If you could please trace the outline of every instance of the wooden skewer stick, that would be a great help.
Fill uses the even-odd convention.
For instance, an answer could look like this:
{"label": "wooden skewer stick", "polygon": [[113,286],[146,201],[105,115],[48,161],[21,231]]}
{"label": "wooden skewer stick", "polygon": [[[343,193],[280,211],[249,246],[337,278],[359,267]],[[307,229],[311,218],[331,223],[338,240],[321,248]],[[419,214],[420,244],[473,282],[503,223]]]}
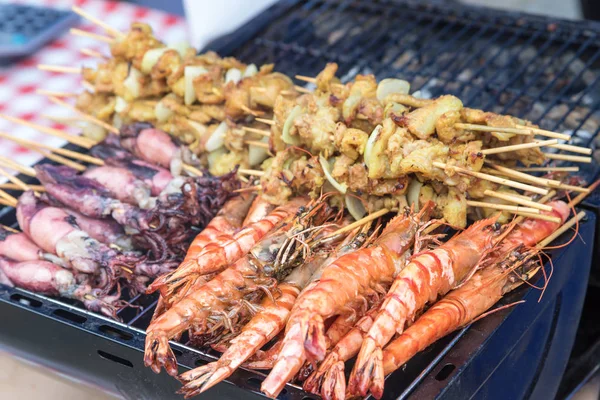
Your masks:
{"label": "wooden skewer stick", "polygon": [[570,140],[570,136],[568,135],[550,131],[532,127],[530,127],[522,125],[516,125],[516,127],[520,129],[524,129],[528,130],[537,135],[544,136],[552,138],[566,140],[566,141]]}
{"label": "wooden skewer stick", "polygon": [[544,153],[544,156],[549,159],[558,160],[569,161],[585,163],[590,163],[592,162],[592,158],[590,157],[576,156],[560,154]]}
{"label": "wooden skewer stick", "polygon": [[449,168],[453,169],[459,173],[469,175],[481,179],[523,190],[528,191],[535,193],[544,195],[548,193],[548,190],[525,184],[496,176],[478,172],[473,171],[459,167],[455,166],[447,166],[446,164],[439,162],[433,162],[433,166],[437,167],[442,169]]}
{"label": "wooden skewer stick", "polygon": [[18,201],[16,198],[5,191],[1,189],[0,190],[0,196],[6,200],[12,202],[16,203],[17,205]]}
{"label": "wooden skewer stick", "polygon": [[585,217],[585,211],[580,211],[576,216],[572,218],[555,231],[552,234],[542,241],[538,243],[537,248],[543,248],[547,246],[557,238],[560,236],[573,226],[578,222]]}
{"label": "wooden skewer stick", "polygon": [[547,205],[541,204],[534,201],[524,199],[519,196],[515,196],[510,194],[500,192],[496,192],[491,190],[485,190],[484,195],[508,201],[528,207],[535,208],[541,210],[548,211],[552,211],[552,207]]}
{"label": "wooden skewer stick", "polygon": [[454,124],[454,128],[462,129],[485,132],[496,132],[513,134],[522,135],[530,135],[533,133],[528,129],[517,128],[501,127],[496,127],[485,125],[471,124],[461,123]]}
{"label": "wooden skewer stick", "polygon": [[296,91],[301,93],[308,94],[313,93],[312,91],[306,88],[299,86],[295,85],[294,88]]}
{"label": "wooden skewer stick", "polygon": [[557,189],[561,189],[570,191],[574,191],[588,193],[589,189],[581,187],[570,185],[565,184],[557,180],[553,180],[545,178],[536,177],[522,172],[512,170],[512,169],[491,163],[486,161],[486,163],[492,166],[492,167],[503,175],[540,185]]}
{"label": "wooden skewer stick", "polygon": [[55,129],[32,123],[28,121],[3,114],[0,114],[0,118],[8,120],[14,123],[29,127],[52,136],[58,137],[65,140],[69,142],[88,149],[92,147],[96,143],[90,139],[83,137],[71,135],[62,131]]}
{"label": "wooden skewer stick", "polygon": [[575,167],[520,167],[512,168],[516,171],[525,172],[575,172],[579,171],[579,167],[577,166],[573,166]]}
{"label": "wooden skewer stick", "polygon": [[0,165],[1,165],[7,168],[12,169],[19,172],[29,176],[34,177],[36,176],[36,173],[34,169],[30,167],[25,166],[15,162],[3,156],[0,156]]}
{"label": "wooden skewer stick", "polygon": [[300,75],[295,75],[295,78],[299,80],[311,83],[316,83],[317,81],[317,79],[313,77],[306,76]]}
{"label": "wooden skewer stick", "polygon": [[83,48],[79,50],[81,51],[80,52],[85,55],[94,58],[99,58],[103,59],[106,58],[103,54],[95,50],[87,48]]}
{"label": "wooden skewer stick", "polygon": [[275,125],[275,121],[273,120],[261,118],[255,118],[255,122],[256,121],[269,125]]}
{"label": "wooden skewer stick", "polygon": [[85,171],[87,168],[83,165],[76,162],[68,159],[57,154],[53,154],[53,153],[47,150],[35,146],[20,144],[24,147],[37,152],[41,154],[45,157],[58,163],[69,167],[81,172]]}
{"label": "wooden skewer stick", "polygon": [[254,185],[256,186],[245,187],[247,188],[242,188],[232,191],[235,193],[240,193],[256,191],[263,189],[261,185]]}
{"label": "wooden skewer stick", "polygon": [[247,132],[256,133],[265,137],[269,137],[271,136],[271,132],[269,131],[258,129],[250,127],[243,127],[242,129]]}
{"label": "wooden skewer stick", "polygon": [[[16,208],[17,204],[18,204],[16,200],[13,196],[14,201],[4,198],[3,195],[0,195],[0,205]],[[5,193],[7,192],[1,191],[0,193]]]}
{"label": "wooden skewer stick", "polygon": [[86,81],[82,81],[81,84],[83,87],[84,88],[91,93],[95,93],[95,87],[91,83]]}
{"label": "wooden skewer stick", "polygon": [[558,144],[549,146],[550,147],[559,149],[565,151],[577,153],[582,154],[590,155],[592,154],[592,150],[593,149],[580,146],[571,145],[567,144]]}
{"label": "wooden skewer stick", "polygon": [[111,44],[114,40],[115,39],[108,36],[101,35],[89,32],[80,29],[74,28],[70,28],[70,32],[72,35],[84,37],[89,38]]}
{"label": "wooden skewer stick", "polygon": [[550,139],[552,140],[540,141],[536,141],[514,145],[511,145],[499,147],[485,149],[480,151],[482,154],[487,155],[509,152],[526,149],[553,145],[554,144],[558,144],[558,139]]}
{"label": "wooden skewer stick", "polygon": [[195,167],[188,164],[183,164],[182,169],[192,175],[198,176],[200,177],[204,175],[200,170]]}
{"label": "wooden skewer stick", "polygon": [[27,139],[19,138],[13,136],[6,133],[0,131],[0,138],[2,138],[13,141],[20,144],[34,146],[39,148],[43,148],[51,151],[54,153],[62,155],[70,158],[100,166],[104,165],[104,161],[98,158],[85,154],[80,153],[70,150],[62,148],[55,148],[49,145],[44,144],[35,142]]}
{"label": "wooden skewer stick", "polygon": [[243,142],[246,144],[251,145],[258,147],[263,148],[268,150],[270,148],[268,143],[266,143],[259,141],[251,140],[247,140]]}
{"label": "wooden skewer stick", "polygon": [[283,96],[296,95],[298,92],[295,90],[283,90],[278,93]]}
{"label": "wooden skewer stick", "polygon": [[106,32],[115,37],[120,38],[124,38],[125,36],[123,33],[112,27],[103,21],[91,15],[87,12],[79,7],[75,6],[72,6],[72,11],[84,18],[104,29]]}
{"label": "wooden skewer stick", "polygon": [[240,168],[239,170],[238,168],[238,173],[246,175],[257,176],[263,176],[265,173],[263,171],[248,169],[244,169]]}
{"label": "wooden skewer stick", "polygon": [[561,218],[557,217],[550,216],[545,214],[538,214],[519,212],[515,212],[514,214],[527,218],[539,219],[556,223],[560,224],[562,222]]}
{"label": "wooden skewer stick", "polygon": [[72,74],[80,74],[82,71],[82,69],[78,67],[61,66],[57,65],[39,64],[38,64],[37,68],[43,71],[56,72]]}
{"label": "wooden skewer stick", "polygon": [[15,176],[9,173],[5,170],[2,168],[0,168],[0,174],[7,178],[14,185],[20,190],[26,191],[32,189],[31,186],[27,185],[27,184]]}
{"label": "wooden skewer stick", "polygon": [[586,198],[588,194],[597,189],[600,184],[600,180],[597,180],[588,187],[589,192],[585,193],[581,193],[574,198],[568,203],[569,207],[573,207],[577,205]]}
{"label": "wooden skewer stick", "polygon": [[18,230],[5,225],[0,224],[0,228],[2,228],[10,232],[15,233],[21,233]]}
{"label": "wooden skewer stick", "polygon": [[516,206],[510,205],[493,203],[468,200],[467,201],[467,205],[473,207],[477,207],[484,208],[493,209],[512,212],[524,212],[534,214],[539,214],[540,210],[536,208]]}
{"label": "wooden skewer stick", "polygon": [[[11,190],[26,190],[24,189],[18,185],[13,183],[2,183],[4,184],[0,184],[0,189]],[[42,185],[27,185],[29,189],[38,192],[45,192],[46,190],[44,186]]]}
{"label": "wooden skewer stick", "polygon": [[76,113],[86,120],[90,122],[100,126],[113,133],[119,134],[119,130],[115,127],[97,118],[82,111],[60,99],[50,95],[49,100],[56,104],[60,105]]}
{"label": "wooden skewer stick", "polygon": [[257,110],[253,110],[248,107],[244,105],[243,105],[239,107],[247,113],[256,117],[257,116],[259,116],[263,114],[262,112]]}
{"label": "wooden skewer stick", "polygon": [[67,98],[72,97],[77,97],[78,95],[77,93],[69,92],[53,91],[41,89],[37,89],[35,93],[46,96],[50,96]]}
{"label": "wooden skewer stick", "polygon": [[356,228],[376,219],[390,212],[390,210],[385,208],[368,215],[363,218],[337,230],[327,237],[334,237],[341,234],[351,231]]}

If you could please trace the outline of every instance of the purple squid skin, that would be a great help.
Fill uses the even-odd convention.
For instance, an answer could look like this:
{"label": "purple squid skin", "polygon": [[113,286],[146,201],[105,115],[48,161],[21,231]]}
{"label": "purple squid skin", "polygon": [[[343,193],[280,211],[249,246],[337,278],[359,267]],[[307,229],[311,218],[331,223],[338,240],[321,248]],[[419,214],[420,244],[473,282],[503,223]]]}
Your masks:
{"label": "purple squid skin", "polygon": [[21,232],[18,233],[12,232],[0,227],[0,254],[17,261],[28,261],[40,259],[41,249],[30,240],[27,235]]}

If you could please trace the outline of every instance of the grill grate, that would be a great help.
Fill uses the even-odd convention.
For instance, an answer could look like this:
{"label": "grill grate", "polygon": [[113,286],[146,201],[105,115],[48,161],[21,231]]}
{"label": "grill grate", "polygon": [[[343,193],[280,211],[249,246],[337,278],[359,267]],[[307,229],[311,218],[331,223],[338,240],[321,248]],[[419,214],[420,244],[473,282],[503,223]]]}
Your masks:
{"label": "grill grate", "polygon": [[[597,146],[593,141],[600,129],[600,24],[549,20],[545,18],[460,6],[426,5],[414,0],[391,1],[307,0],[286,0],[270,8],[266,13],[212,47],[223,55],[232,55],[248,63],[276,63],[276,69],[290,75],[315,75],[331,60],[340,65],[338,73],[346,81],[361,73],[374,73],[377,78],[398,77],[411,81],[413,90],[420,90],[426,98],[448,93],[456,95],[467,105],[526,118],[540,124],[543,128],[572,134],[572,144]],[[112,331],[122,331],[134,339],[117,339],[129,349],[143,350],[142,332],[148,325],[157,302],[156,296],[139,295],[128,300],[129,305],[118,313],[124,324],[116,324],[81,311],[87,320],[79,327],[98,336],[109,337],[99,327],[110,325]],[[401,377],[394,376],[385,398],[405,397],[433,371],[437,364],[469,330],[463,330],[444,339],[411,361]],[[204,362],[217,353],[203,353],[175,344],[178,360],[189,368]],[[241,370],[230,379],[235,385],[255,392],[261,375]],[[485,320],[486,329],[480,329],[483,335],[492,335],[508,314],[498,313]],[[44,300],[43,296],[29,296],[44,302],[50,316],[64,303],[64,308],[75,312],[68,300]],[[598,162],[581,166],[584,175],[589,181],[599,173]],[[13,210],[1,209],[0,223],[16,226]],[[311,399],[296,387],[287,386],[287,399]],[[522,298],[528,290],[523,288],[509,297],[508,301]],[[138,374],[146,374],[155,382],[162,379],[143,369]],[[27,292],[14,290],[7,303]],[[594,153],[595,160],[600,160],[600,153]],[[123,393],[134,393],[123,388]]]}
{"label": "grill grate", "polygon": [[[412,91],[420,90],[425,97],[435,97],[444,94],[455,94],[468,106],[512,115],[531,120],[543,128],[572,135],[571,144],[597,147],[593,140],[600,130],[600,25],[592,23],[557,22],[535,17],[524,18],[507,12],[487,13],[475,8],[451,7],[440,5],[424,5],[414,1],[385,1],[314,0],[296,3],[288,12],[231,54],[246,61],[259,64],[274,62],[277,69],[288,74],[316,75],[328,61],[339,63],[339,75],[346,81],[361,73],[373,73],[378,78],[399,77],[412,82]],[[583,175],[590,181],[600,172],[596,163],[582,166]],[[600,161],[600,154],[596,153],[594,158]]]}

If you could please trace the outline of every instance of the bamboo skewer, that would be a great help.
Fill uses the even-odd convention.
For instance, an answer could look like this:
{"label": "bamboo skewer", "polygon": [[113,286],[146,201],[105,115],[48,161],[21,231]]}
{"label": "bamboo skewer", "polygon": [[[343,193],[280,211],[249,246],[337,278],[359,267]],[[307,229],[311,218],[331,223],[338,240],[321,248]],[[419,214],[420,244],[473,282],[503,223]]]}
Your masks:
{"label": "bamboo skewer", "polygon": [[564,233],[578,222],[585,217],[585,211],[580,211],[576,216],[572,218],[555,231],[549,236],[545,239],[537,244],[537,248],[543,248],[549,245],[553,241]]}
{"label": "bamboo skewer", "polygon": [[198,176],[200,177],[204,175],[202,171],[201,171],[195,167],[188,164],[183,164],[182,169],[192,175]]}
{"label": "bamboo skewer", "polygon": [[268,143],[263,142],[259,141],[251,140],[247,140],[243,142],[246,144],[251,145],[258,147],[263,148],[268,150],[270,148]]}
{"label": "bamboo skewer", "polygon": [[512,168],[516,171],[523,172],[575,172],[579,171],[579,167],[575,166],[573,167],[520,167]]}
{"label": "bamboo skewer", "polygon": [[53,91],[41,89],[37,89],[35,93],[46,96],[63,97],[61,98],[77,97],[78,95],[77,93],[69,92]]}
{"label": "bamboo skewer", "polygon": [[389,209],[384,208],[350,224],[337,230],[328,236],[329,238],[351,231],[356,228],[376,219],[390,212]]}
{"label": "bamboo skewer", "polygon": [[261,118],[255,118],[255,122],[256,121],[269,125],[274,125],[275,123],[275,121],[273,120]]}
{"label": "bamboo skewer", "polygon": [[457,123],[453,125],[455,128],[462,129],[484,132],[494,132],[514,134],[521,135],[530,135],[532,134],[531,130],[527,129],[518,128],[500,127],[496,127],[485,125],[472,124],[462,123]]}
{"label": "bamboo skewer", "polygon": [[557,217],[550,216],[545,214],[538,214],[519,212],[517,212],[513,213],[519,216],[528,218],[539,219],[543,220],[560,224],[562,222],[561,218]]}
{"label": "bamboo skewer", "polygon": [[510,205],[493,203],[477,201],[467,200],[467,205],[472,207],[476,207],[492,209],[513,212],[521,212],[535,214],[539,214],[540,210],[536,208],[516,206]]}
{"label": "bamboo skewer", "polygon": [[437,167],[442,169],[449,168],[453,169],[459,173],[469,175],[481,179],[523,190],[528,191],[535,193],[544,195],[548,193],[548,190],[525,184],[496,176],[478,172],[473,171],[459,167],[455,166],[449,166],[443,163],[439,162],[433,162],[433,166]]}
{"label": "bamboo skewer", "polygon": [[39,143],[26,139],[19,138],[0,131],[0,137],[23,145],[27,145],[46,149],[51,151],[54,153],[62,155],[70,158],[100,166],[104,165],[104,161],[98,158],[85,154],[80,153],[70,150],[62,148],[55,148],[49,145]]}
{"label": "bamboo skewer", "polygon": [[63,139],[69,142],[88,149],[92,147],[96,143],[90,139],[83,137],[78,136],[70,135],[62,131],[55,129],[32,123],[28,121],[3,114],[0,114],[0,118],[2,118],[12,122],[18,124],[32,128],[44,133]]}
{"label": "bamboo skewer", "polygon": [[11,190],[32,190],[38,192],[45,192],[46,190],[44,186],[42,185],[27,185],[27,189],[23,189],[21,186],[14,183],[3,183],[1,184],[0,185],[0,189]]}
{"label": "bamboo skewer", "polygon": [[40,116],[46,119],[62,124],[73,124],[82,122],[86,122],[80,117],[74,116],[55,116],[47,114],[41,114]]}
{"label": "bamboo skewer", "polygon": [[592,162],[592,158],[590,157],[576,156],[560,154],[544,153],[543,153],[546,158],[554,160],[558,160],[569,161],[585,163],[590,163]]}
{"label": "bamboo skewer", "polygon": [[257,176],[262,176],[266,173],[265,172],[257,170],[248,169],[244,169],[240,168],[239,170],[238,168],[238,173],[246,175]]}
{"label": "bamboo skewer", "polygon": [[267,131],[250,127],[243,127],[242,129],[247,132],[254,133],[261,135],[265,137],[270,137],[271,135],[270,131]]}
{"label": "bamboo skewer", "polygon": [[548,211],[552,211],[552,207],[547,205],[541,204],[534,201],[524,199],[519,196],[515,196],[510,194],[503,193],[490,190],[485,190],[484,195],[508,201],[528,207],[535,208],[541,210]]}
{"label": "bamboo skewer", "polygon": [[245,105],[243,105],[239,107],[247,113],[256,117],[262,115],[262,112],[255,110],[250,109],[250,108]]}
{"label": "bamboo skewer", "polygon": [[295,78],[299,80],[311,83],[316,83],[317,81],[317,79],[316,78],[302,75],[295,75]]}
{"label": "bamboo skewer", "polygon": [[87,168],[83,165],[76,162],[68,159],[57,154],[53,154],[53,153],[47,150],[35,146],[20,144],[24,147],[37,152],[41,154],[45,157],[58,163],[69,167],[81,172],[85,171]]}
{"label": "bamboo skewer", "polygon": [[82,87],[91,93],[95,93],[95,87],[90,83],[84,80],[84,81],[81,82]]}
{"label": "bamboo skewer", "polygon": [[254,185],[256,186],[245,187],[247,188],[242,188],[232,191],[235,193],[241,193],[255,191],[262,189],[262,186],[260,185]]}
{"label": "bamboo skewer", "polygon": [[85,55],[94,58],[98,58],[102,59],[106,58],[103,54],[95,50],[87,48],[83,48],[79,50],[81,51],[80,52]]}
{"label": "bamboo skewer", "polygon": [[568,203],[569,207],[573,207],[577,205],[591,192],[597,189],[600,184],[600,180],[597,180],[588,187],[589,192],[587,193],[581,193],[574,198]]}
{"label": "bamboo skewer", "polygon": [[580,146],[571,145],[567,144],[555,144],[557,145],[552,145],[548,147],[556,148],[560,150],[577,153],[582,154],[590,155],[592,154],[592,150],[593,149]]}
{"label": "bamboo skewer", "polygon": [[553,180],[545,178],[535,177],[519,171],[515,171],[509,168],[498,165],[489,162],[485,162],[496,170],[507,176],[523,180],[543,186],[559,189],[588,193],[589,189],[571,185],[564,184],[557,180]]}
{"label": "bamboo skewer", "polygon": [[519,129],[524,129],[528,130],[537,135],[544,136],[552,138],[566,140],[566,141],[570,140],[571,137],[568,135],[550,131],[532,127],[530,127],[522,125],[517,125],[515,126]]}
{"label": "bamboo skewer", "polygon": [[312,91],[306,88],[299,86],[295,85],[294,88],[296,91],[301,93],[308,94],[312,93]]}
{"label": "bamboo skewer", "polygon": [[80,74],[82,70],[81,68],[77,67],[61,66],[57,65],[39,64],[38,64],[37,68],[42,71],[55,72],[73,74]]}
{"label": "bamboo skewer", "polygon": [[50,95],[49,100],[56,104],[60,105],[76,113],[86,120],[90,122],[100,126],[113,133],[119,134],[119,130],[113,126],[91,115],[87,114],[73,106],[58,98],[51,96]]}
{"label": "bamboo skewer", "polygon": [[481,150],[481,153],[485,155],[490,155],[494,154],[503,153],[538,147],[549,146],[559,143],[557,139],[550,139],[552,140],[541,141],[537,141],[526,143],[519,144],[515,145],[511,145]]}
{"label": "bamboo skewer", "polygon": [[91,15],[81,8],[76,6],[72,6],[71,10],[84,18],[104,29],[106,32],[115,37],[120,38],[124,38],[125,36],[123,33],[112,27],[103,21]]}
{"label": "bamboo skewer", "polygon": [[71,28],[70,30],[70,34],[77,36],[79,36],[89,38],[111,44],[114,40],[114,38],[107,36],[102,35],[89,32],[79,29],[75,28]]}
{"label": "bamboo skewer", "polygon": [[36,176],[36,172],[33,168],[22,165],[11,160],[6,157],[2,156],[0,156],[0,165],[1,165],[5,167],[19,172],[25,175],[32,176],[30,177],[34,177]]}
{"label": "bamboo skewer", "polygon": [[15,233],[21,233],[18,230],[5,225],[0,224],[0,228],[2,228],[10,232]]}
{"label": "bamboo skewer", "polygon": [[[19,189],[16,190],[24,190],[22,191],[32,190],[32,186],[27,184],[20,179],[16,176],[10,174],[6,171],[0,168],[0,174],[4,175],[6,177]],[[34,185],[37,186],[39,185]]]}
{"label": "bamboo skewer", "polygon": [[11,207],[16,208],[16,207],[18,203],[17,199],[12,196],[4,191],[0,189],[0,205],[2,205]]}

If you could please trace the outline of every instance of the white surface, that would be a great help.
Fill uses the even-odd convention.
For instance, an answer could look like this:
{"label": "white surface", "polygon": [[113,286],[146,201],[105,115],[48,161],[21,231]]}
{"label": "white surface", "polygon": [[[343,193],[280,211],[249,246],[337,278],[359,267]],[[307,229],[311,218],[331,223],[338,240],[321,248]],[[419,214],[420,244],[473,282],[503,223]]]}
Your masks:
{"label": "white surface", "polygon": [[277,0],[183,0],[184,7],[188,24],[189,36],[191,43],[194,47],[201,48],[213,39],[219,36],[229,33],[258,14],[263,10],[275,2]]}

